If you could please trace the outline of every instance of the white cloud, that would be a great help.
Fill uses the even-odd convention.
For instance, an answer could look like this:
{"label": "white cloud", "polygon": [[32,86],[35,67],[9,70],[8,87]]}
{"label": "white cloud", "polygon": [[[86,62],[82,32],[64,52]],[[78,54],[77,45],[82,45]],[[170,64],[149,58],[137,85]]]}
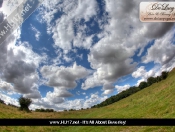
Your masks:
{"label": "white cloud", "polygon": [[39,41],[41,34],[37,28],[36,30],[36,26],[35,28],[31,23],[31,29],[34,31],[36,40]]}
{"label": "white cloud", "polygon": [[[132,0],[129,1],[125,0],[119,1],[115,1],[105,0],[106,5],[105,8],[108,15],[106,18],[107,23],[100,27],[104,30],[99,35],[101,39],[94,46],[90,48],[90,53],[88,56],[88,60],[90,63],[92,68],[96,70],[92,76],[88,77],[82,85],[82,89],[86,89],[105,84],[106,83],[114,83],[118,78],[129,74],[133,72],[137,65],[131,57],[140,49],[139,56],[143,53],[145,46],[153,39],[158,39],[166,34],[171,28],[175,24],[169,23],[144,23],[140,22],[138,18],[139,14],[139,10],[137,10],[139,6],[140,1]],[[133,73],[133,77],[140,77],[142,73]],[[147,76],[154,75],[153,71],[150,71]],[[144,73],[143,69],[139,69]],[[117,6],[119,8],[116,8],[116,4]],[[174,53],[173,51],[169,53]],[[101,21],[98,22],[101,24]]]}
{"label": "white cloud", "polygon": [[132,76],[135,78],[144,78],[146,80],[148,77],[155,76],[155,72],[157,71],[157,67],[156,66],[148,71],[146,71],[144,66],[140,66],[142,67],[139,67],[136,71],[132,73]]}
{"label": "white cloud", "polygon": [[68,67],[60,66],[61,67],[53,66],[44,66],[41,68],[41,72],[44,78],[48,79],[47,85],[53,87],[61,88],[66,89],[71,89],[76,87],[76,85],[77,87],[76,80],[78,80],[87,76],[88,74],[88,70],[85,68],[81,66],[78,66],[75,62],[72,67]]}
{"label": "white cloud", "polygon": [[104,90],[103,95],[105,95],[109,94],[113,92],[115,87],[110,83],[105,83],[103,86],[103,92]]}
{"label": "white cloud", "polygon": [[111,89],[109,90],[104,90],[104,93],[103,91],[102,95],[106,95],[110,94],[115,90]]}
{"label": "white cloud", "polygon": [[92,94],[88,97],[87,95],[85,98],[85,99],[66,100],[63,98],[57,96],[56,93],[53,93],[49,92],[46,97],[39,99],[33,99],[33,102],[31,106],[30,105],[30,109],[43,108],[50,108],[48,109],[52,108],[58,111],[68,109],[66,110],[73,109],[78,109],[76,110],[83,108],[90,108],[90,107],[99,103],[100,103],[106,99],[107,99],[107,96],[99,96],[99,93],[97,92]]}
{"label": "white cloud", "polygon": [[171,43],[173,42],[172,41],[174,37],[174,29],[173,29],[161,38],[155,40],[155,43],[148,49],[147,53],[142,59],[142,60],[144,63],[148,63],[154,61],[152,62],[157,63],[161,65],[166,67],[167,68],[171,69],[175,66],[174,61],[175,63],[175,45]]}
{"label": "white cloud", "polygon": [[83,54],[82,54],[75,56],[81,60],[83,60]]}
{"label": "white cloud", "polygon": [[62,18],[57,20],[56,23],[55,29],[54,27],[52,31],[53,33],[53,38],[55,45],[61,48],[66,50],[70,50],[72,48],[71,44],[73,40],[74,36],[74,33],[73,24],[71,20],[68,20],[70,19],[66,16],[62,16]]}
{"label": "white cloud", "polygon": [[13,85],[2,80],[0,80],[0,89],[3,90],[10,92],[10,91],[14,91]]}
{"label": "white cloud", "polygon": [[136,78],[140,78],[137,82],[136,86],[139,86],[140,82],[147,81],[148,78],[151,77],[155,77],[160,76],[161,72],[163,71],[160,66],[155,65],[153,68],[147,71],[144,66],[139,67],[137,70],[132,73],[132,77]]}
{"label": "white cloud", "polygon": [[63,59],[67,62],[71,62],[73,59],[68,56],[64,54],[63,57]]}
{"label": "white cloud", "polygon": [[63,102],[64,100],[65,99],[60,96],[70,96],[71,94],[66,91],[61,90],[63,91],[56,90],[60,92],[58,93],[54,92],[56,91],[52,92],[48,92],[45,98],[46,100],[47,98],[48,102],[50,102],[54,104],[59,104]]}
{"label": "white cloud", "polygon": [[100,103],[106,99],[107,99],[107,96],[101,97],[99,96],[98,91],[97,93],[91,94],[89,98],[87,96],[86,99],[76,99],[71,101],[67,101],[63,104],[62,104],[63,106],[62,107],[66,109],[77,109],[86,108],[90,108],[90,107],[99,103]]}
{"label": "white cloud", "polygon": [[119,93],[130,88],[130,85],[119,86],[117,85],[114,87],[117,89],[118,93]]}
{"label": "white cloud", "polygon": [[[0,46],[0,77],[3,82],[1,89],[5,90],[8,92],[9,88],[12,90],[11,92],[27,95],[37,92],[39,93],[38,88],[38,84],[39,78],[38,74],[36,70],[41,62],[42,61],[44,61],[45,57],[42,57],[32,51],[32,47],[27,42],[23,42],[19,41],[20,35],[20,29],[16,29],[13,34],[8,37]],[[8,85],[9,87],[10,88],[5,87]],[[38,98],[40,96],[38,95],[37,95]],[[32,96],[35,97],[37,97],[36,96]]]}
{"label": "white cloud", "polygon": [[93,88],[97,86],[101,86],[103,84],[102,80],[101,82],[97,74],[95,73],[92,75],[87,77],[84,83],[82,83],[82,89],[85,90],[90,89],[88,88]]}
{"label": "white cloud", "polygon": [[[15,94],[24,94],[24,96],[28,96],[34,93],[40,92],[38,90],[38,74],[36,70],[39,65],[41,61],[44,61],[44,57],[42,57],[32,51],[32,47],[26,42],[22,42],[18,39],[20,39],[21,30],[22,29],[18,28],[3,42],[0,45],[0,81],[1,79],[0,88],[0,95],[3,100],[7,103],[12,103],[10,104],[19,105],[16,99],[13,99],[3,94],[2,91],[10,95]],[[38,94],[37,97],[35,96],[37,95],[32,95],[32,97],[31,98],[38,98],[41,96]]]}
{"label": "white cloud", "polygon": [[145,82],[147,80],[144,78],[142,78],[138,80],[136,85],[134,85],[138,87],[141,82]]}
{"label": "white cloud", "polygon": [[[54,88],[54,91],[52,92],[48,92],[45,98],[47,101],[48,102],[58,104],[56,103],[61,103],[65,101],[65,98],[72,96],[74,96],[67,90],[74,89],[77,85],[77,81],[86,77],[89,73],[87,69],[81,66],[78,66],[75,62],[72,67],[68,67],[60,66],[61,67],[55,66],[43,66],[41,69],[42,76],[47,79],[46,83],[45,84],[49,86]],[[81,92],[76,93],[79,95],[80,93]]]}
{"label": "white cloud", "polygon": [[[96,69],[96,72],[91,76],[87,78],[87,79],[82,86],[83,89],[86,89],[91,88],[97,86],[103,85],[105,83],[114,83],[119,77],[132,73],[133,70],[135,69],[136,63],[133,63],[133,60],[128,57],[131,56],[131,53],[126,50],[118,45],[115,44],[115,42],[111,42],[108,37],[107,39],[103,39],[98,42],[91,50],[90,55],[89,53],[88,59],[90,63],[92,68]],[[108,42],[110,45],[105,44]]]}
{"label": "white cloud", "polygon": [[19,106],[18,100],[10,97],[1,93],[0,94],[0,99],[2,99],[6,104],[10,104],[8,103],[15,105],[15,106]]}
{"label": "white cloud", "polygon": [[145,75],[146,71],[144,66],[139,67],[136,71],[135,70],[132,74],[132,76],[135,78],[143,77]]}
{"label": "white cloud", "polygon": [[[53,33],[53,38],[55,45],[65,50],[71,50],[73,43],[73,46],[78,47],[83,47],[81,48],[89,49],[92,44],[92,39],[93,35],[89,36],[87,36],[86,31],[88,27],[86,25],[80,25],[80,21],[84,19],[85,21],[86,22],[90,20],[90,18],[91,18],[97,14],[97,7],[98,9],[97,2],[94,0],[90,0],[92,1],[86,0],[76,0],[68,1],[70,0],[65,0],[62,2],[54,0],[50,2],[46,1],[42,2],[44,6],[39,9],[41,10],[40,17],[47,23],[48,33]],[[63,13],[63,15],[53,23],[51,22],[54,18],[54,14],[58,12]],[[78,33],[76,34],[74,29],[76,26]]]}

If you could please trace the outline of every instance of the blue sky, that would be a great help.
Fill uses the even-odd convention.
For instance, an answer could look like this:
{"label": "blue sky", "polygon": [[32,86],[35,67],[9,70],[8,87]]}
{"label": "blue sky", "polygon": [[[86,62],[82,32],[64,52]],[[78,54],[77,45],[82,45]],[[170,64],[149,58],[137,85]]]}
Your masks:
{"label": "blue sky", "polygon": [[[49,2],[45,0],[41,6],[31,14],[29,18],[24,21],[22,25],[11,34],[0,46],[0,98],[4,100],[8,103],[19,105],[17,99],[22,95],[27,98],[31,98],[33,102],[29,109],[44,108],[52,108],[56,110],[88,108],[103,101],[107,98],[131,87],[137,85],[151,76],[158,76],[163,71],[169,71],[175,66],[174,23],[142,23],[139,19],[139,4],[142,0],[116,0],[112,1],[106,0],[54,0]],[[1,10],[1,13],[6,13]]]}

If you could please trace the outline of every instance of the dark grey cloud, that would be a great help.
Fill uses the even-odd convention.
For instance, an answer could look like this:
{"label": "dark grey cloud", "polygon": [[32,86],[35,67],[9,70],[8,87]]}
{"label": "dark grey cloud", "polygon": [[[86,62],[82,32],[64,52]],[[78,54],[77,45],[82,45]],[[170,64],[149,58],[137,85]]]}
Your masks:
{"label": "dark grey cloud", "polygon": [[145,24],[147,25],[147,31],[145,33],[145,37],[156,39],[156,38],[160,38],[166,34],[174,25],[174,23],[168,23],[170,22],[167,23],[164,22],[160,23],[149,23]]}
{"label": "dark grey cloud", "polygon": [[59,91],[55,91],[56,95],[59,97],[70,97],[74,95],[69,92],[65,90],[57,90]]}
{"label": "dark grey cloud", "polygon": [[24,77],[27,75],[29,75],[35,72],[35,68],[36,68],[34,64],[33,63],[29,64],[28,64],[23,61],[15,61],[12,63],[8,63],[6,66],[6,67],[3,72],[3,79],[4,77],[6,81],[10,82],[14,82],[16,78],[21,77],[23,78]]}
{"label": "dark grey cloud", "polygon": [[72,72],[66,71],[60,71],[59,74],[60,78],[59,76],[60,79],[59,80],[57,75],[53,75],[52,78],[51,76],[47,84],[52,87],[59,87],[72,88],[76,87],[76,85],[75,78],[77,77],[72,74],[70,73]]}
{"label": "dark grey cloud", "polygon": [[0,9],[2,7],[3,1],[4,0],[0,0]]}
{"label": "dark grey cloud", "polygon": [[128,58],[131,56],[131,55],[132,54],[122,47],[117,45],[114,44],[116,43],[112,43],[108,45],[104,42],[107,41],[108,41],[108,39],[106,40],[101,40],[97,45],[92,48],[90,53],[88,57],[88,59],[91,63],[91,65],[93,68],[97,68],[97,73],[99,77],[100,80],[104,80],[103,79],[110,82],[114,82],[115,81],[120,77],[124,75],[126,75],[132,72],[134,69],[136,65],[136,63],[132,63],[133,60]]}
{"label": "dark grey cloud", "polygon": [[[38,61],[36,58],[37,55],[31,51],[29,47],[27,48],[26,48],[23,46],[13,46],[12,42],[13,43],[15,43],[16,37],[18,37],[13,34],[11,34],[0,46],[0,77],[2,80],[3,81],[7,84],[2,86],[1,89],[5,89],[6,91],[10,90],[5,87],[10,84],[11,88],[9,89],[13,91],[11,92],[16,92],[20,94],[23,94],[29,97],[34,98],[40,98],[41,96],[39,92],[36,91],[38,91],[37,86],[39,79],[38,75],[36,71],[36,70],[38,66],[36,63]],[[35,61],[32,61],[30,57],[30,59],[27,57],[32,56]]]}
{"label": "dark grey cloud", "polygon": [[130,1],[126,0],[122,0],[121,2],[122,3],[115,6],[117,6],[122,9],[121,10],[121,11],[123,14],[128,13],[132,13],[130,12],[134,9],[135,5],[134,0],[128,0]]}
{"label": "dark grey cloud", "polygon": [[0,13],[0,25],[3,21],[4,19],[4,15],[1,11]]}
{"label": "dark grey cloud", "polygon": [[39,91],[38,90],[34,90],[30,93],[25,95],[24,97],[29,98],[37,99],[42,97],[41,96],[41,95]]}
{"label": "dark grey cloud", "polygon": [[105,83],[103,86],[103,90],[110,90],[115,88],[112,84],[108,83]]}

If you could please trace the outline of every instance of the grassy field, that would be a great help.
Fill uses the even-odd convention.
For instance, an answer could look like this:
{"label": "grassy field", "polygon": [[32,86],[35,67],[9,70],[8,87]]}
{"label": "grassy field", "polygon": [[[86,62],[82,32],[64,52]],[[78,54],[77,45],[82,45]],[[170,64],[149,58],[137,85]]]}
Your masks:
{"label": "grassy field", "polygon": [[[19,111],[15,108],[1,104],[0,105],[0,118],[175,118],[175,69],[169,73],[168,78],[158,83],[156,83],[147,88],[144,89],[120,101],[108,106],[100,108],[96,108],[92,109],[76,111],[64,112],[54,112],[50,113],[36,112],[28,113]],[[151,127],[135,126],[137,127],[118,126],[114,127],[114,126],[85,126],[58,126],[54,127],[48,126],[41,126],[33,127],[35,126],[28,127],[30,126],[8,127],[4,126],[0,128],[0,132],[12,132],[10,131],[19,132],[75,132],[171,132],[175,132],[175,127]]]}

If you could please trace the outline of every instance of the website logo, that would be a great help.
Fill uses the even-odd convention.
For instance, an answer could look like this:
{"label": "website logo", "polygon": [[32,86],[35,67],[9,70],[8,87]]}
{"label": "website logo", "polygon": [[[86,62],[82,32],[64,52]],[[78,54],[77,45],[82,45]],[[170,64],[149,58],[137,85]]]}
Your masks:
{"label": "website logo", "polygon": [[140,21],[143,22],[175,22],[175,2],[141,2],[140,5]]}

